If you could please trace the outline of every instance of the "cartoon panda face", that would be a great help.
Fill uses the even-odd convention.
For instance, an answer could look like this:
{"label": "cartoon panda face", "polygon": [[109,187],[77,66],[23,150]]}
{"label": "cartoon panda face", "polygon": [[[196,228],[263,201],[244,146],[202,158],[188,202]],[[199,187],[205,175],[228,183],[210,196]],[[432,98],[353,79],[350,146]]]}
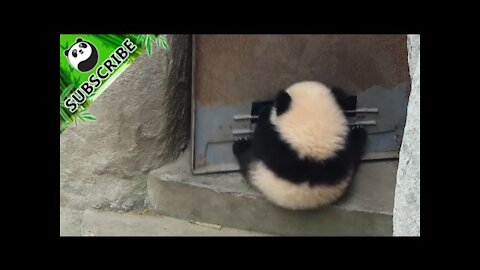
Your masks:
{"label": "cartoon panda face", "polygon": [[80,38],[78,38],[74,44],[67,50],[65,52],[70,64],[75,68],[82,72],[86,72],[94,68],[97,63],[98,59],[98,54],[97,50],[94,45],[87,41],[85,41]]}

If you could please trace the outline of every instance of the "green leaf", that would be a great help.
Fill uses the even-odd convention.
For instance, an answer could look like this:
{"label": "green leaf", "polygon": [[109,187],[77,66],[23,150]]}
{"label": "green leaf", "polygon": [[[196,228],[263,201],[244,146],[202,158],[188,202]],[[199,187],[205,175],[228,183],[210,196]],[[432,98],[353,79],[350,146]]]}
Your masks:
{"label": "green leaf", "polygon": [[162,44],[164,40],[163,41],[162,37],[159,36],[156,41],[156,42],[158,46],[162,46]]}
{"label": "green leaf", "polygon": [[169,47],[168,43],[165,39],[164,41],[162,41],[161,47],[165,48],[163,49],[168,49]]}
{"label": "green leaf", "polygon": [[157,38],[156,43],[157,41],[158,46],[163,48],[164,49],[168,49],[169,46],[168,43],[167,37],[164,35],[159,35]]}
{"label": "green leaf", "polygon": [[87,111],[86,110],[82,110],[84,111],[79,112],[77,116],[78,118],[79,119],[83,121],[92,121],[96,120],[96,117]]}
{"label": "green leaf", "polygon": [[62,109],[60,109],[60,114],[63,121],[67,123],[71,121],[70,116]]}
{"label": "green leaf", "polygon": [[147,42],[148,44],[150,40],[150,36],[148,35],[143,35],[145,36],[143,42],[144,40],[145,45]]}
{"label": "green leaf", "polygon": [[66,97],[69,96],[73,89],[75,88],[73,84],[71,84],[65,88],[62,92],[60,96],[63,102],[64,99],[65,100]]}
{"label": "green leaf", "polygon": [[65,44],[65,46],[62,46],[60,43],[60,47],[64,50],[68,49],[69,47],[69,45],[68,40]]}
{"label": "green leaf", "polygon": [[86,115],[88,116],[84,116],[84,120],[89,121],[95,121],[96,119],[96,117],[92,115]]}
{"label": "green leaf", "polygon": [[146,45],[147,55],[150,56],[151,54],[152,46],[151,48],[151,43],[147,43]]}

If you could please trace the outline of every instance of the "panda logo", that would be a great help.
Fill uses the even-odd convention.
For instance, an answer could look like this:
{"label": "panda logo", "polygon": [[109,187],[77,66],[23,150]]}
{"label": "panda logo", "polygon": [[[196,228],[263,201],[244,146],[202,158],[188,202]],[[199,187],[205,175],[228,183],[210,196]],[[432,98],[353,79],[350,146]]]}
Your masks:
{"label": "panda logo", "polygon": [[87,41],[80,38],[77,38],[76,42],[68,49],[64,52],[68,59],[70,64],[79,71],[84,72],[88,72],[96,66],[98,59],[98,52],[95,46],[91,43]]}

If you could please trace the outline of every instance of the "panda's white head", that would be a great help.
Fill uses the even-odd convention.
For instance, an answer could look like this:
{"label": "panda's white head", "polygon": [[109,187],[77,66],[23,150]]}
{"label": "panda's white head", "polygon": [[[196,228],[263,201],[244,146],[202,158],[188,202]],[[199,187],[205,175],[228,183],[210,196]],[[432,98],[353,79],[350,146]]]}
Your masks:
{"label": "panda's white head", "polygon": [[68,59],[70,64],[75,68],[82,72],[86,72],[92,69],[96,66],[98,59],[98,54],[97,50],[93,44],[80,38],[79,37],[76,41],[69,49],[65,50],[65,54]]}
{"label": "panda's white head", "polygon": [[275,103],[270,114],[270,120],[280,135],[280,137],[294,149],[302,159],[324,160],[334,156],[338,150],[344,148],[349,129],[347,120],[342,110],[338,104],[330,89],[321,83],[312,81],[305,81],[303,82],[295,83],[285,90],[281,91],[276,98]]}

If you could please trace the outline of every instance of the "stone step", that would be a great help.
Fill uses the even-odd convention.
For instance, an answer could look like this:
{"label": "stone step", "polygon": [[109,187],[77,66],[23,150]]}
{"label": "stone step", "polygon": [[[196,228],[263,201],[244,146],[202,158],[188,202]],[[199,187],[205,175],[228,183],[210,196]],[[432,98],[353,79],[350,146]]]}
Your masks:
{"label": "stone step", "polygon": [[107,212],[91,209],[89,209],[84,212],[82,219],[81,230],[81,236],[269,236],[269,234],[254,232],[219,226],[214,224],[203,224],[193,223],[187,220],[177,219],[172,217],[138,213],[123,213]]}
{"label": "stone step", "polygon": [[392,215],[396,175],[398,160],[367,162],[361,164],[351,187],[344,198],[334,205],[328,206],[317,210],[295,211],[283,209],[270,203],[259,192],[246,185],[239,173],[229,173],[198,175],[192,175],[190,167],[190,149],[186,150],[180,158],[170,164],[151,172],[148,177],[148,200],[149,206],[153,211],[173,217],[223,225],[248,230],[288,236],[309,236],[313,235],[326,236],[392,236]]}

